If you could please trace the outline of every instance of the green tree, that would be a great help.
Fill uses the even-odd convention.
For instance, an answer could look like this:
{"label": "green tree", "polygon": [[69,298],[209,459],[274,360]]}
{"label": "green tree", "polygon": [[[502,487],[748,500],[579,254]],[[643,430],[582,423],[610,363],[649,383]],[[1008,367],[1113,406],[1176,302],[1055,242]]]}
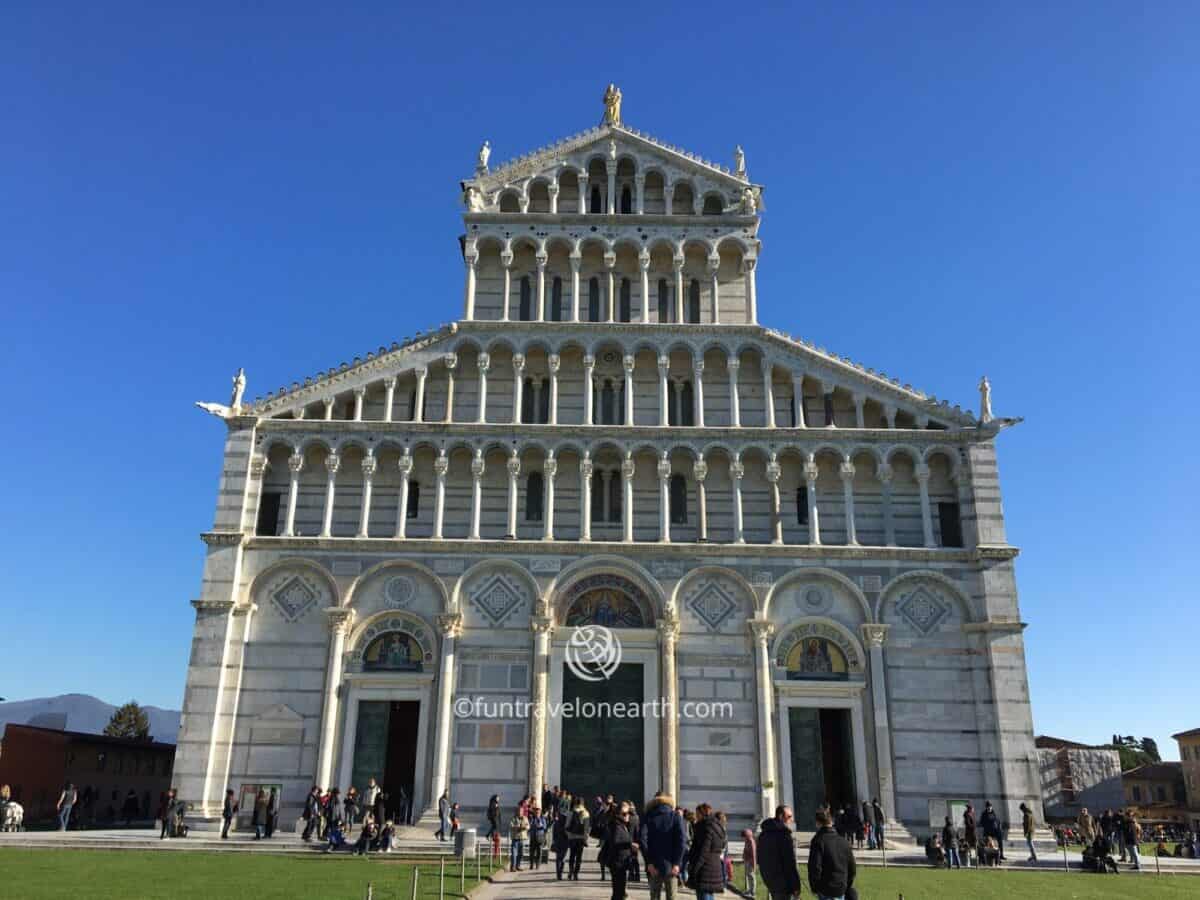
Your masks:
{"label": "green tree", "polygon": [[145,741],[150,740],[149,720],[147,715],[137,702],[132,700],[115,710],[109,722],[104,729],[103,733],[107,736]]}
{"label": "green tree", "polygon": [[1148,737],[1142,737],[1140,744],[1141,750],[1155,762],[1161,762],[1161,757],[1155,740]]}

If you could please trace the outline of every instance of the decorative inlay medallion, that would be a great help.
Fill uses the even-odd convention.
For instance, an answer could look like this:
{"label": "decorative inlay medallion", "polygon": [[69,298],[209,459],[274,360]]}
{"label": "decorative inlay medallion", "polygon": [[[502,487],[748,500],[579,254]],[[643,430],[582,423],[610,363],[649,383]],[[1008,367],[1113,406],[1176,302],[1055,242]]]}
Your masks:
{"label": "decorative inlay medallion", "polygon": [[320,588],[300,574],[294,574],[270,592],[271,603],[288,622],[296,622],[315,606],[321,593]]}
{"label": "decorative inlay medallion", "polygon": [[397,575],[388,579],[385,583],[383,589],[384,598],[388,606],[395,608],[408,608],[416,593],[416,585],[411,577],[404,575]]}
{"label": "decorative inlay medallion", "polygon": [[492,626],[500,626],[508,616],[521,606],[526,597],[526,592],[512,580],[501,574],[493,574],[470,592],[469,598],[472,605],[479,610]]}
{"label": "decorative inlay medallion", "polygon": [[717,632],[737,608],[737,601],[715,578],[703,581],[687,600],[687,606],[704,624],[710,631]]}
{"label": "decorative inlay medallion", "polygon": [[796,601],[797,611],[802,615],[818,615],[826,613],[833,605],[832,593],[828,588],[816,585],[810,584],[800,588],[797,594]]}
{"label": "decorative inlay medallion", "polygon": [[921,585],[911,592],[902,595],[896,609],[906,621],[919,632],[927,635],[937,628],[949,613],[949,609],[946,603],[925,585]]}

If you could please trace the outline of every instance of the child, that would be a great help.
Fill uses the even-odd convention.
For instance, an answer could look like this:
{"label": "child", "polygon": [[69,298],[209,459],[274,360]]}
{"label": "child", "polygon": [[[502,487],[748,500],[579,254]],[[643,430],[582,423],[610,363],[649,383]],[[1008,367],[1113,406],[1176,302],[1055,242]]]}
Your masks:
{"label": "child", "polygon": [[452,840],[460,827],[459,810],[459,802],[454,802],[451,806],[449,815],[450,815],[451,830],[450,835]]}
{"label": "child", "polygon": [[328,845],[325,852],[332,852],[346,845],[346,841],[344,835],[344,820],[340,817],[333,819],[328,829],[327,834]]}
{"label": "child", "polygon": [[754,834],[750,828],[742,831],[743,845],[743,850],[742,854],[745,873],[745,895],[750,898],[755,898],[756,882],[756,846]]}

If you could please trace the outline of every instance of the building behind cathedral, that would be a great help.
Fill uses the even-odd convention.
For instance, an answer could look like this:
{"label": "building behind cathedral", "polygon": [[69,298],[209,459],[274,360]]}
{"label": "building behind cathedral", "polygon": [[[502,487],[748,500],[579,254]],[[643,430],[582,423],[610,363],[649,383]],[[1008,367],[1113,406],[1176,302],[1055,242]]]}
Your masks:
{"label": "building behind cathedral", "polygon": [[[462,304],[462,318],[244,404],[209,405],[227,424],[224,464],[199,597],[176,762],[179,792],[204,816],[218,815],[224,791],[279,786],[286,813],[298,810],[310,785],[363,788],[370,776],[426,814],[447,788],[472,824],[495,793],[509,803],[545,784],[643,799],[662,787],[688,807],[707,800],[741,825],[791,802],[803,828],[817,804],[879,800],[893,823],[923,829],[962,802],[990,800],[1014,823],[1019,802],[1041,807],[1013,559],[1005,534],[995,448],[998,425],[758,322],[756,281],[763,188],[749,178],[741,150],[727,169],[626,125],[612,93],[604,124],[493,168],[485,147],[473,176],[462,183],[464,285],[448,286],[444,306]],[[600,683],[582,680],[564,663],[569,634],[586,623],[610,626],[622,644],[621,665]],[[646,701],[662,697],[674,714],[633,720],[522,716],[510,700],[540,708],[570,700]],[[723,715],[683,714],[709,705]]]}

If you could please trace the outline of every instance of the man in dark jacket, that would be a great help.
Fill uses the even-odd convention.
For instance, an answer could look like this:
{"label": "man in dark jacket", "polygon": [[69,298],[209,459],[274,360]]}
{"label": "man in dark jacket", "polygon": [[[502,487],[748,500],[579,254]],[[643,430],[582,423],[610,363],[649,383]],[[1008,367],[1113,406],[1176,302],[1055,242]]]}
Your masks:
{"label": "man in dark jacket", "polygon": [[772,900],[788,900],[800,894],[801,882],[796,860],[792,829],[793,815],[791,808],[786,806],[778,806],[774,817],[763,820],[757,842],[758,867]]}
{"label": "man in dark jacket", "polygon": [[631,809],[623,801],[608,818],[600,851],[600,860],[603,865],[607,866],[612,876],[612,900],[624,900],[631,858],[635,852],[635,831],[630,827]]}
{"label": "man in dark jacket", "polygon": [[238,811],[239,805],[236,799],[235,792],[231,789],[227,789],[223,807],[222,817],[223,825],[221,832],[221,839],[227,839],[230,826]]}
{"label": "man in dark jacket", "polygon": [[843,900],[853,884],[856,872],[855,860],[849,844],[832,829],[832,819],[828,810],[823,807],[817,811],[815,820],[818,830],[811,843],[808,870],[808,879],[811,888],[819,900]]}
{"label": "man in dark jacket", "polygon": [[672,796],[659,792],[651,801],[647,808],[639,829],[639,845],[646,864],[651,900],[658,900],[664,891],[668,900],[674,900],[676,881],[681,869],[686,843],[686,833],[682,817],[674,810]]}
{"label": "man in dark jacket", "polygon": [[306,824],[302,834],[302,840],[306,842],[310,841],[313,832],[319,825],[321,813],[321,801],[320,790],[319,786],[313,786],[305,801],[304,809],[302,814]]}
{"label": "man in dark jacket", "polygon": [[979,824],[985,838],[994,838],[999,848],[1000,854],[999,859],[1004,860],[1003,847],[1003,834],[999,820],[990,801],[987,801],[980,819]]}

